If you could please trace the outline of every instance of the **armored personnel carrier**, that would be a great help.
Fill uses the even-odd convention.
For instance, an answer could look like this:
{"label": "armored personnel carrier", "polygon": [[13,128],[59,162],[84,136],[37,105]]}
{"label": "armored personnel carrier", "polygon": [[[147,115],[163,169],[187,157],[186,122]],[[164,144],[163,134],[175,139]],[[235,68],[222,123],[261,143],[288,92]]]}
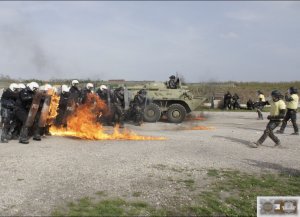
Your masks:
{"label": "armored personnel carrier", "polygon": [[144,120],[147,122],[154,122],[158,121],[164,114],[167,118],[168,122],[175,123],[181,123],[185,118],[187,114],[193,111],[198,109],[207,98],[201,97],[196,97],[189,91],[187,86],[182,86],[180,81],[176,89],[170,89],[167,84],[167,82],[152,82],[144,85],[126,86],[129,94],[129,98],[133,99],[134,95],[141,89],[147,89],[147,97],[148,101],[145,107],[144,114]]}

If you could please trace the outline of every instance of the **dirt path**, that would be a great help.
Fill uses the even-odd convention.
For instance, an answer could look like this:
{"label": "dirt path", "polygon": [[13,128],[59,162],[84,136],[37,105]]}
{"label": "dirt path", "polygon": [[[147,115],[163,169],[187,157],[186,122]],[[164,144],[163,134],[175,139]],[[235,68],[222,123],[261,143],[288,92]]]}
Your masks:
{"label": "dirt path", "polygon": [[[207,113],[208,119],[204,121],[189,121],[179,125],[164,123],[148,123],[139,128],[131,125],[126,126],[141,135],[158,136],[165,136],[167,141],[87,141],[75,139],[58,137],[47,137],[40,142],[30,141],[29,145],[19,144],[16,140],[6,144],[0,144],[0,215],[49,215],[53,209],[64,202],[100,192],[106,192],[112,196],[120,196],[131,199],[133,194],[141,194],[141,198],[157,206],[169,203],[175,196],[174,189],[186,184],[185,180],[191,180],[204,188],[208,181],[203,178],[208,169],[230,168],[248,172],[263,172],[267,171],[278,172],[286,171],[291,173],[300,171],[300,137],[288,135],[292,132],[291,123],[285,131],[289,134],[278,135],[282,142],[283,148],[274,148],[269,138],[262,147],[255,149],[250,147],[250,142],[256,141],[261,135],[268,120],[257,121],[255,112],[216,112],[214,113]],[[198,125],[215,127],[213,130],[187,130]],[[176,199],[185,201],[190,199],[183,189],[182,195]]]}

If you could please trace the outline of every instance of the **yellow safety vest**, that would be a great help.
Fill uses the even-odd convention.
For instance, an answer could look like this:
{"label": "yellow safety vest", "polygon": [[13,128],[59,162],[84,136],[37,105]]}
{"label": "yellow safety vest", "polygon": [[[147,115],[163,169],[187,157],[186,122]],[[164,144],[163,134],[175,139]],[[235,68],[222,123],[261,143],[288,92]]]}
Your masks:
{"label": "yellow safety vest", "polygon": [[286,102],[288,110],[289,109],[297,109],[298,107],[299,100],[299,96],[296,94],[292,94],[291,97],[293,100],[289,102]]}
{"label": "yellow safety vest", "polygon": [[271,109],[270,110],[270,114],[271,116],[275,116],[279,115],[280,111],[280,110],[285,109],[286,109],[286,106],[283,100],[278,100],[280,101],[275,102],[272,100],[270,100]]}
{"label": "yellow safety vest", "polygon": [[265,102],[265,96],[263,94],[259,94],[258,99],[259,97],[259,102],[260,100],[260,98],[262,102]]}

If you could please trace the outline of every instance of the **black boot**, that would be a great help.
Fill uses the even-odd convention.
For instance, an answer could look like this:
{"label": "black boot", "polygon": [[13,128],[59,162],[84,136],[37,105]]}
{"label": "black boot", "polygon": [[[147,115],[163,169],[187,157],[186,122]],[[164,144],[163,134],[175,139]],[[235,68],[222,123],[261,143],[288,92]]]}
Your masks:
{"label": "black boot", "polygon": [[8,143],[8,128],[6,124],[4,124],[4,127],[2,129],[1,139],[1,143]]}
{"label": "black boot", "polygon": [[37,141],[41,141],[41,134],[40,134],[42,129],[43,128],[41,128],[36,125],[34,128],[33,139],[33,140]]}
{"label": "black boot", "polygon": [[53,134],[50,133],[50,129],[51,125],[46,125],[45,130],[45,134],[46,136],[50,136]]}
{"label": "black boot", "polygon": [[22,127],[20,134],[19,143],[26,144],[30,143],[29,142],[28,137],[28,128],[26,127]]}
{"label": "black boot", "polygon": [[7,139],[5,134],[2,132],[1,139],[1,143],[8,143],[8,139]]}

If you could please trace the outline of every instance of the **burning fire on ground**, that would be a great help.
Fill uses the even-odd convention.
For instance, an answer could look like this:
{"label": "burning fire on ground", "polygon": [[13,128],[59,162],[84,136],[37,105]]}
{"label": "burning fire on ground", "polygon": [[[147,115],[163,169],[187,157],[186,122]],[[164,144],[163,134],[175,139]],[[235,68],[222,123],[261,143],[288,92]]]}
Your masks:
{"label": "burning fire on ground", "polygon": [[187,130],[214,130],[215,128],[214,127],[200,126],[195,126],[189,129]]}
{"label": "burning fire on ground", "polygon": [[50,131],[52,135],[63,136],[69,136],[83,139],[92,140],[165,140],[165,137],[160,137],[142,136],[135,133],[129,130],[125,129],[121,131],[118,126],[114,128],[114,132],[112,134],[106,133],[104,127],[100,123],[96,121],[97,117],[103,115],[104,112],[107,112],[107,107],[105,103],[101,100],[100,100],[96,94],[89,94],[88,99],[86,104],[80,105],[76,108],[76,111],[67,118],[67,128],[51,126]]}
{"label": "burning fire on ground", "polygon": [[188,121],[204,121],[207,119],[202,115],[198,115],[194,116],[190,115],[191,116],[187,116],[185,120]]}

